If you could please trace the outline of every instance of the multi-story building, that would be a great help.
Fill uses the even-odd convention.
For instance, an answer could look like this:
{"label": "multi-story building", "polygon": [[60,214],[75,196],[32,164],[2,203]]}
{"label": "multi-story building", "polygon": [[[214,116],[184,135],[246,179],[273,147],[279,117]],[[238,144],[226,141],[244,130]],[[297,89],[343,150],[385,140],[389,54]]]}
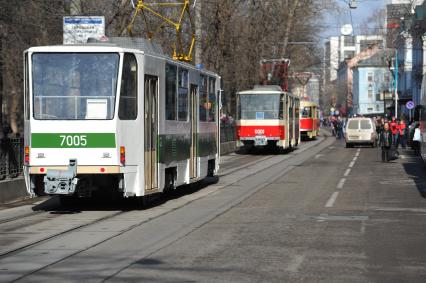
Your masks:
{"label": "multi-story building", "polygon": [[346,35],[342,35],[340,36],[330,37],[329,40],[325,42],[325,66],[324,83],[327,84],[332,82],[337,79],[337,74],[340,63],[341,63],[347,59],[350,59],[354,57],[362,51],[373,44],[377,43],[383,46],[384,44],[384,36],[380,35],[358,35],[354,36]]}
{"label": "multi-story building", "polygon": [[360,60],[353,69],[353,82],[352,86],[353,98],[353,107],[352,114],[361,115],[382,115],[386,113],[386,108],[390,106],[391,101],[389,101],[392,84],[392,76],[391,72],[387,66],[386,61],[385,51],[381,50],[371,57],[363,60]]}
{"label": "multi-story building", "polygon": [[426,49],[426,38],[424,35],[426,31],[426,26],[425,22],[426,16],[426,5],[420,5],[422,1],[388,1],[393,3],[387,4],[388,38],[392,37],[392,45],[397,49],[393,57],[394,62],[398,58],[398,112],[407,116],[411,116],[410,110],[406,108],[406,103],[411,100],[415,105],[419,105],[421,100],[422,94],[424,91],[422,85],[426,72],[424,60],[424,53]]}

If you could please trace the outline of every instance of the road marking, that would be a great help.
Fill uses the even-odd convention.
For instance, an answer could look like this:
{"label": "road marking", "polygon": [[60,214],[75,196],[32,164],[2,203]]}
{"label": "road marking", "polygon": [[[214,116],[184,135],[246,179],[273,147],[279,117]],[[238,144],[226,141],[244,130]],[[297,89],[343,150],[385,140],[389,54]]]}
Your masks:
{"label": "road marking", "polygon": [[417,185],[416,181],[412,179],[389,179],[385,180],[379,181],[379,184],[384,185]]}
{"label": "road marking", "polygon": [[315,160],[316,159],[324,155],[325,154],[318,154],[315,156]]}
{"label": "road marking", "polygon": [[367,221],[369,220],[369,216],[357,215],[351,215],[353,216],[347,215],[335,215],[321,214],[320,216],[314,217],[312,217],[318,221],[364,221],[362,222]]}
{"label": "road marking", "polygon": [[359,147],[357,150],[357,153],[359,153],[361,149]]}
{"label": "road marking", "polygon": [[305,258],[305,255],[295,255],[293,259],[290,261],[289,265],[286,269],[286,271],[291,272],[298,272],[299,269]]}
{"label": "road marking", "polygon": [[337,189],[342,189],[346,180],[346,178],[341,178],[337,186]]}
{"label": "road marking", "polygon": [[356,161],[358,157],[356,155],[353,159],[354,163]]}
{"label": "road marking", "polygon": [[338,196],[339,192],[338,193],[337,191],[333,193],[327,202],[325,206],[327,208],[333,207],[336,200]]}
{"label": "road marking", "polygon": [[344,175],[346,178],[348,176],[351,170],[351,169],[348,168],[345,172]]}
{"label": "road marking", "polygon": [[362,221],[361,224],[361,226],[360,232],[363,236],[365,234],[366,226],[365,225],[365,221]]}
{"label": "road marking", "polygon": [[353,167],[355,162],[353,161],[351,161],[349,165],[349,168],[352,168]]}
{"label": "road marking", "polygon": [[360,154],[360,152],[356,152],[355,157],[358,157]]}

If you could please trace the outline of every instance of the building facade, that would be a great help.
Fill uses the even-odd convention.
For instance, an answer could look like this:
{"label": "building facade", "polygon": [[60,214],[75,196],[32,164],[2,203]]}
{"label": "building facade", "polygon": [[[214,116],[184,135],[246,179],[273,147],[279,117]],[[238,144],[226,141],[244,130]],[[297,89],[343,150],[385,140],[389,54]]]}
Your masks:
{"label": "building facade", "polygon": [[325,58],[325,72],[324,76],[325,80],[324,84],[330,83],[336,80],[337,78],[338,69],[341,63],[348,59],[353,58],[360,53],[365,49],[370,46],[374,44],[384,45],[384,36],[380,35],[358,35],[354,36],[348,35],[343,35],[339,36],[331,37],[325,43],[324,60]]}
{"label": "building facade", "polygon": [[382,51],[369,58],[358,62],[357,66],[353,68],[353,107],[352,114],[357,115],[375,116],[388,114],[387,108],[391,105],[392,101],[391,102],[392,74],[386,64],[386,58],[384,52]]}

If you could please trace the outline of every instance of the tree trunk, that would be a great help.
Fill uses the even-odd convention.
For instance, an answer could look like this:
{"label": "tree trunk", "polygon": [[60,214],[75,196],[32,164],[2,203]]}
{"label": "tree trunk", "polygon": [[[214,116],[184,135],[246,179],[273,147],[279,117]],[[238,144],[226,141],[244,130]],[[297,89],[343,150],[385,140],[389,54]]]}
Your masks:
{"label": "tree trunk", "polygon": [[294,0],[290,2],[290,6],[288,11],[288,15],[286,23],[284,35],[282,43],[283,49],[282,53],[284,57],[285,56],[287,49],[288,44],[290,36],[290,33],[293,27],[294,19],[295,12],[299,4],[300,0]]}

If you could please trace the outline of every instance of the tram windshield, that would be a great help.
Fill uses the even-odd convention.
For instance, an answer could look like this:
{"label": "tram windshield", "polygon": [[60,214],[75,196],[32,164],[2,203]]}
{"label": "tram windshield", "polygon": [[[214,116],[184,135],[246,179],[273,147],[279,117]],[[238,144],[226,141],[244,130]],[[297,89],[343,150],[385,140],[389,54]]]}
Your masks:
{"label": "tram windshield", "polygon": [[114,111],[117,83],[119,60],[119,55],[116,53],[36,53],[32,54],[33,102],[34,119],[48,120],[76,120],[99,119],[112,119],[114,115]]}
{"label": "tram windshield", "polygon": [[311,114],[312,116],[311,111],[311,107],[304,107],[302,111],[302,118],[310,118],[312,117]]}
{"label": "tram windshield", "polygon": [[254,119],[258,120],[267,119],[282,119],[283,113],[282,103],[280,103],[280,94],[241,94],[239,97],[239,119]]}

